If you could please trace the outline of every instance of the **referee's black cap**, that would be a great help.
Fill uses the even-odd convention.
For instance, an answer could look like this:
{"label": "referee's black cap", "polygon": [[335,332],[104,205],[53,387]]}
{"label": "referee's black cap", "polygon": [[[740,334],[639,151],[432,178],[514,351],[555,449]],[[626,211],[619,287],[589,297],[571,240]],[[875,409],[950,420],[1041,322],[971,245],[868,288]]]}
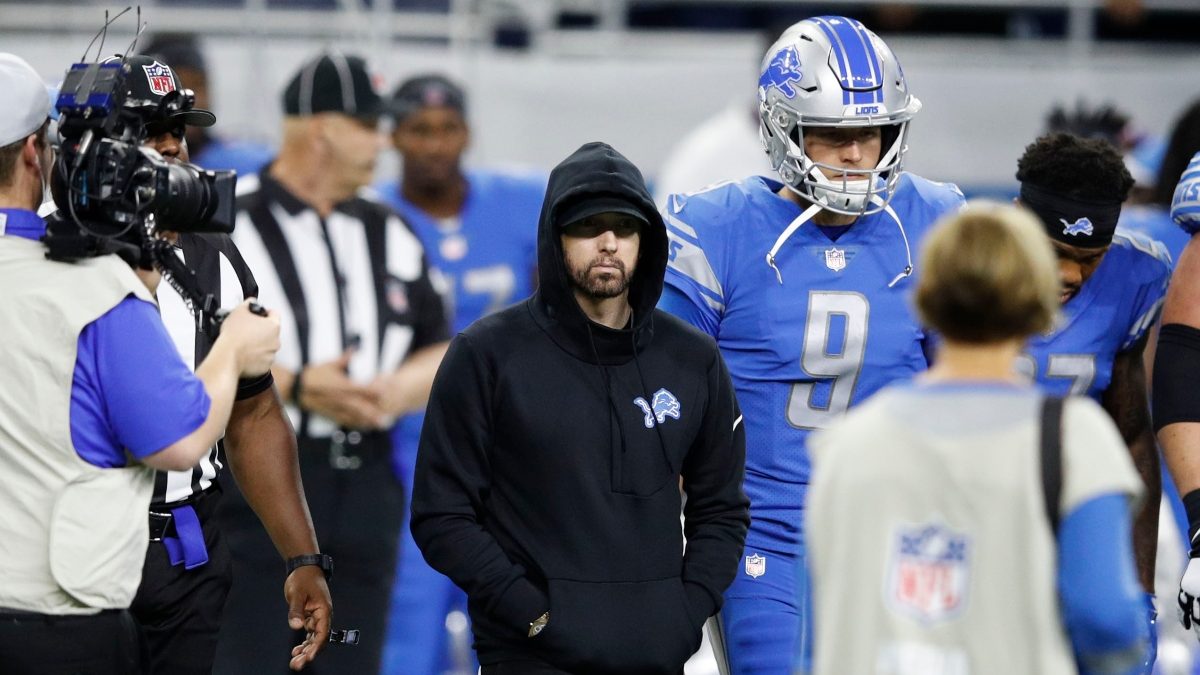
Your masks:
{"label": "referee's black cap", "polygon": [[[183,83],[171,67],[158,58],[144,55],[133,55],[123,58],[127,69],[124,82],[126,93],[126,105],[149,111],[157,111],[162,100],[170,93],[184,88]],[[215,125],[216,116],[210,111],[193,107],[170,114],[170,121],[198,127],[209,127]],[[108,59],[109,62],[122,59],[119,55]]]}
{"label": "referee's black cap", "polygon": [[365,62],[361,57],[331,51],[322,54],[306,63],[290,80],[283,94],[284,113],[289,116],[308,116],[324,112],[334,112],[361,118],[379,117],[386,110],[383,101],[376,91]]}
{"label": "referee's black cap", "polygon": [[426,74],[410,78],[401,83],[394,92],[388,104],[388,110],[397,122],[401,122],[409,116],[427,107],[446,107],[465,115],[466,109],[466,98],[462,88],[446,77],[439,74]]}

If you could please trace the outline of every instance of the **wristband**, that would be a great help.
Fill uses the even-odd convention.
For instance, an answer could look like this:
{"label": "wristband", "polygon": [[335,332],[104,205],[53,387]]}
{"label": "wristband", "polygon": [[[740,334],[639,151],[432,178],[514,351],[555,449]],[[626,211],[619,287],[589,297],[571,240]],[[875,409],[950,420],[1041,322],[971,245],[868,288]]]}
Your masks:
{"label": "wristband", "polygon": [[1188,525],[1188,535],[1190,543],[1190,557],[1195,558],[1200,557],[1200,546],[1198,546],[1197,541],[1200,537],[1200,489],[1196,489],[1183,496],[1182,501],[1187,515]]}
{"label": "wristband", "polygon": [[299,567],[312,565],[320,567],[323,571],[327,581],[332,578],[333,570],[333,558],[327,554],[305,554],[289,558],[286,563],[286,576],[288,576]]}

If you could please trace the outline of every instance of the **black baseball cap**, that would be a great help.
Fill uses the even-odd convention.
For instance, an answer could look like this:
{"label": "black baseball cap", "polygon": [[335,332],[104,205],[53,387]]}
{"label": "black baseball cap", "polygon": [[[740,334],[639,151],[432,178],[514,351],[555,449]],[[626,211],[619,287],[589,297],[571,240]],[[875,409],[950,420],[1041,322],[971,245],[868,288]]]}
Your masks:
{"label": "black baseball cap", "polygon": [[607,194],[597,194],[583,197],[564,208],[557,221],[563,227],[592,216],[604,213],[617,213],[630,216],[635,218],[644,224],[649,224],[648,218],[636,205],[623,197]]}
{"label": "black baseball cap", "polygon": [[291,116],[307,116],[324,112],[335,112],[357,117],[377,117],[383,113],[385,107],[381,98],[376,92],[364,60],[360,57],[333,51],[322,54],[305,64],[290,80],[283,94],[283,105],[285,114]]}
{"label": "black baseball cap", "polygon": [[389,113],[399,122],[426,107],[448,107],[465,115],[466,100],[463,90],[456,84],[444,76],[436,74],[427,74],[410,78],[401,83],[394,92],[388,104]]}
{"label": "black baseball cap", "polygon": [[[154,57],[142,55],[125,56],[126,75],[124,82],[126,93],[126,106],[150,110],[156,109],[164,98],[171,92],[184,89],[184,85],[170,66]],[[170,121],[198,127],[209,127],[215,125],[216,117],[211,111],[201,109],[192,108],[171,114]],[[107,62],[119,61],[122,57],[117,56],[110,58]]]}

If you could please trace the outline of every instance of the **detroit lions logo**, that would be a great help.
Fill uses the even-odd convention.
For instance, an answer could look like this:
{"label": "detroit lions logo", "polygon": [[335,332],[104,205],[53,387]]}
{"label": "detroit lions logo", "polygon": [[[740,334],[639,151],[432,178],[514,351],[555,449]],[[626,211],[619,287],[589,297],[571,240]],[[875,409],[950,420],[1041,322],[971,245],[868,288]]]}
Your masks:
{"label": "detroit lions logo", "polygon": [[681,411],[681,405],[678,399],[670,392],[664,388],[659,388],[652,397],[652,403],[648,403],[644,397],[638,397],[632,402],[644,412],[644,426],[651,429],[656,422],[661,425],[667,417],[680,419]]}
{"label": "detroit lions logo", "polygon": [[1059,219],[1064,226],[1063,235],[1069,235],[1076,236],[1081,234],[1085,236],[1091,236],[1094,230],[1093,225],[1087,217],[1082,217],[1072,223],[1068,223],[1063,217]]}
{"label": "detroit lions logo", "polygon": [[778,89],[788,98],[796,97],[796,91],[792,86],[791,82],[799,82],[803,77],[801,66],[798,55],[794,47],[789,46],[776,53],[760,77],[759,85],[762,90],[772,86]]}

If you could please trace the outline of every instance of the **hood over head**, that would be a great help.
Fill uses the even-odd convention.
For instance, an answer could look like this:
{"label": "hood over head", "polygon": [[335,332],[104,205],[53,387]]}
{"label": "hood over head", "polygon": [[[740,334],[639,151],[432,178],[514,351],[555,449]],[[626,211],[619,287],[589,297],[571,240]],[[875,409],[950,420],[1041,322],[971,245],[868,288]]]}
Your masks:
{"label": "hood over head", "polygon": [[[559,346],[585,360],[610,364],[625,362],[650,339],[653,329],[652,314],[661,294],[667,262],[668,242],[664,223],[650,196],[641,173],[636,166],[614,148],[602,142],[591,142],[582,146],[551,171],[539,222],[538,239],[539,286],[535,299],[535,316]],[[590,215],[605,212],[627,213],[646,221],[640,237],[638,265],[630,284],[628,300],[633,310],[633,332],[613,330],[589,321],[575,299],[563,257],[561,234],[565,225]]]}

